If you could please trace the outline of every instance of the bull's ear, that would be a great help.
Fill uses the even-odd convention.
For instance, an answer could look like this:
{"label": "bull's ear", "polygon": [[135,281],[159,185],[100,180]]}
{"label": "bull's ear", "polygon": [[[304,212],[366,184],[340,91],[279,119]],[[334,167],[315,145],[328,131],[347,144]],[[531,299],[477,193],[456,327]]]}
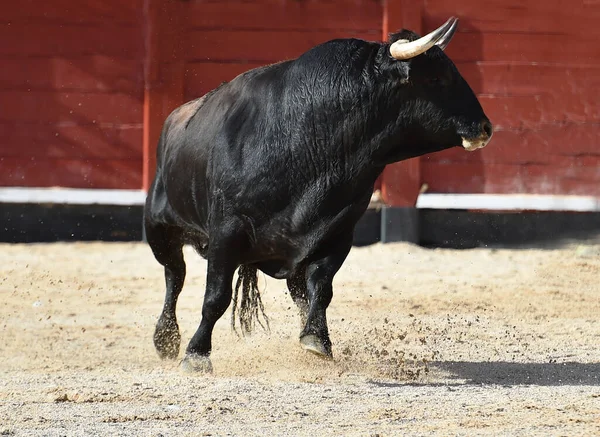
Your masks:
{"label": "bull's ear", "polygon": [[409,82],[410,81],[411,67],[412,62],[410,60],[406,60],[408,61],[396,62],[396,70],[399,77],[399,81],[401,84],[405,84]]}
{"label": "bull's ear", "polygon": [[384,77],[392,83],[395,84],[402,83],[407,83],[410,79],[412,59],[399,61],[391,57],[388,53],[378,58],[376,70],[380,76]]}

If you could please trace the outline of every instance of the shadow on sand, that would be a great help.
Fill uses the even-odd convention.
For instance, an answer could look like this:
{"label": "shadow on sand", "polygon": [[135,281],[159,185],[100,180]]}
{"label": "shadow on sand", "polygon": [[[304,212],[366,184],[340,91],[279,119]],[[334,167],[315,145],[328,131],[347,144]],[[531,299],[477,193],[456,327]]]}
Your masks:
{"label": "shadow on sand", "polygon": [[[410,385],[477,385],[481,384],[509,386],[525,385],[548,386],[600,386],[600,363],[579,363],[575,362],[553,363],[525,363],[503,362],[466,362],[448,361],[444,362],[429,362],[430,369],[449,373],[449,383],[415,383]],[[403,385],[407,384],[372,383],[382,386]],[[452,382],[452,380],[465,380],[461,381]]]}

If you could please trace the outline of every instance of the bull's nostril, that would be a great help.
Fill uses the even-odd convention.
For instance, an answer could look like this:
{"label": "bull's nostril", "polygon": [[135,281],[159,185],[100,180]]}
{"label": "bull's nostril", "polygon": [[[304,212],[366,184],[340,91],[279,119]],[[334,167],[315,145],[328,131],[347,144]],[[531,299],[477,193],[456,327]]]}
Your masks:
{"label": "bull's nostril", "polygon": [[483,121],[482,123],[482,127],[483,131],[487,134],[488,137],[491,137],[493,133],[493,128],[492,124],[488,121]]}

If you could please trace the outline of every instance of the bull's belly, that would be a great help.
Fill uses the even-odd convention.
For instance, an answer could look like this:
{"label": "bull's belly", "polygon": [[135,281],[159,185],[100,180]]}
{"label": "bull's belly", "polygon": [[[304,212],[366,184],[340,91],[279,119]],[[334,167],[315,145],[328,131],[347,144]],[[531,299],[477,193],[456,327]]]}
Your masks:
{"label": "bull's belly", "polygon": [[[338,210],[327,218],[321,217],[318,221],[296,222],[296,227],[290,228],[287,220],[280,223],[274,221],[268,226],[261,229],[256,236],[256,244],[251,251],[255,258],[250,262],[267,275],[279,279],[288,279],[320,257],[327,256],[327,247],[336,247],[341,240],[352,239],[354,227],[368,205],[366,202],[356,202]],[[282,236],[281,229],[287,230]]]}
{"label": "bull's belly", "polygon": [[263,261],[255,264],[258,269],[267,275],[276,279],[285,279],[290,277],[291,269],[288,263],[284,261],[280,260],[270,260],[266,261]]}

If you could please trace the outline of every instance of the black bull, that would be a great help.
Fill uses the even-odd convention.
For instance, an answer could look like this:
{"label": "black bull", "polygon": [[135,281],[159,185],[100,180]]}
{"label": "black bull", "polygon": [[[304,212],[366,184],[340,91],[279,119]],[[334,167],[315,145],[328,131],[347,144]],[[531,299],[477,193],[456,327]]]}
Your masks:
{"label": "black bull", "polygon": [[[232,302],[234,272],[239,268],[242,295],[239,306],[234,298],[234,310],[239,311],[242,328],[249,331],[262,306],[256,285],[257,269],[275,278],[285,279],[305,325],[299,337],[302,347],[327,358],[332,356],[325,311],[333,297],[332,281],[350,250],[355,225],[368,206],[374,183],[387,164],[456,146],[472,150],[486,145],[493,130],[472,90],[443,51],[457,24],[451,20],[439,29],[435,45],[421,46],[430,35],[420,38],[408,30],[393,35],[387,44],[351,39],[334,40],[315,47],[294,60],[251,70],[204,96],[177,108],[166,120],[158,146],[156,175],[145,205],[145,232],[155,257],[164,267],[167,288],[164,305],[153,339],[160,357],[176,359],[181,341],[176,316],[176,304],[187,273],[181,246],[191,243],[208,262],[201,323],[189,344],[181,367],[193,371],[211,370],[210,355],[213,326]],[[413,43],[421,52],[409,52]]]}

